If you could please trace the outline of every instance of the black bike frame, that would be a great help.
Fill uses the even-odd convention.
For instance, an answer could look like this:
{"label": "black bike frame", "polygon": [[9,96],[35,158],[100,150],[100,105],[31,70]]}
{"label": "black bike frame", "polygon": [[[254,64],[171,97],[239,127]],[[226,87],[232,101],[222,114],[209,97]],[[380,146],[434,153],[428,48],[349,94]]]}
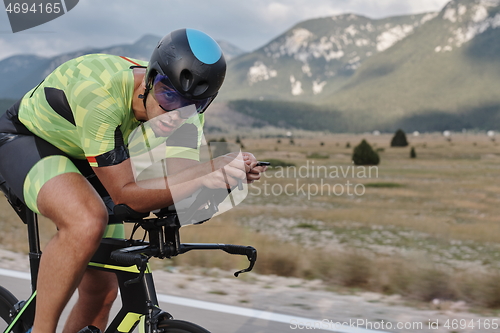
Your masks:
{"label": "black bike frame", "polygon": [[[149,241],[103,238],[95,254],[89,263],[88,267],[116,274],[121,294],[122,307],[110,325],[106,329],[105,333],[127,333],[132,331],[140,321],[144,320],[145,333],[154,333],[160,320],[173,318],[170,314],[160,309],[149,263],[150,257],[156,257],[161,259],[168,258],[193,250],[222,250],[230,254],[245,255],[250,263],[248,267],[234,273],[235,276],[252,270],[257,257],[257,252],[253,247],[228,244],[181,244],[179,234],[180,224],[176,212],[167,211],[159,214],[157,218],[144,219],[147,214],[138,213],[123,205],[117,205],[114,212],[124,212],[122,220],[136,223],[149,233]],[[18,332],[23,333],[33,325],[37,290],[37,278],[42,253],[40,243],[37,215],[15,197],[9,195],[9,190],[5,185],[5,181],[0,177],[0,190],[5,193],[9,202],[19,216],[27,226],[28,232],[30,266],[32,286],[32,294],[27,301],[21,301],[13,307],[14,317],[11,323],[3,333]]]}
{"label": "black bike frame", "polygon": [[[126,332],[132,331],[142,318],[147,318],[150,325],[151,324],[157,323],[160,317],[172,318],[169,314],[159,309],[157,297],[152,274],[149,268],[142,274],[136,266],[129,266],[117,264],[110,259],[110,255],[114,250],[130,247],[131,245],[146,244],[145,242],[116,239],[103,239],[99,248],[94,256],[88,266],[94,269],[115,273],[118,279],[119,286],[121,297],[122,307],[112,322],[107,328],[105,333]],[[27,301],[20,304],[20,308],[17,315],[9,326],[5,332],[16,331],[16,327],[29,327],[33,324],[36,295],[36,290],[35,288],[32,295]],[[36,270],[38,270],[41,251],[36,251],[32,257],[30,254],[30,264],[33,264],[31,272],[35,279],[33,285],[36,289]],[[36,229],[36,215],[34,220],[28,220],[28,226],[30,243],[36,244],[36,239],[39,233],[33,233],[31,229]],[[141,279],[135,283],[126,285],[127,281],[137,279],[140,275]]]}

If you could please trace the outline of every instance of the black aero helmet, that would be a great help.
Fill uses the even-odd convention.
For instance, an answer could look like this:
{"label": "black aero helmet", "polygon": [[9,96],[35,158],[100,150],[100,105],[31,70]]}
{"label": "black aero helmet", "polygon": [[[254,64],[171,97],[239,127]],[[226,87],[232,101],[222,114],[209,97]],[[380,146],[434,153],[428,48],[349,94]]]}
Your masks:
{"label": "black aero helmet", "polygon": [[154,80],[157,75],[167,76],[172,85],[182,97],[187,99],[200,100],[209,98],[213,99],[218,92],[224,80],[226,69],[226,63],[220,46],[208,35],[200,31],[192,29],[180,29],[172,32],[164,37],[153,51],[146,73],[146,83],[147,91],[152,90]]}

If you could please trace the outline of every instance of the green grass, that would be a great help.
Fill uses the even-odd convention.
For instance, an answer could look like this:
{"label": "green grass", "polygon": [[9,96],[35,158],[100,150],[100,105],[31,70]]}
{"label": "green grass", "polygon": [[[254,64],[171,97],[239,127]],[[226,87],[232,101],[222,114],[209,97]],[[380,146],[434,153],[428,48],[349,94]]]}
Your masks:
{"label": "green grass", "polygon": [[319,153],[315,152],[313,153],[312,153],[306,156],[307,158],[316,159],[328,159],[329,157],[329,155]]}
{"label": "green grass", "polygon": [[296,228],[308,229],[315,230],[319,230],[317,226],[313,224],[307,223],[300,223],[298,224],[297,224]]}
{"label": "green grass", "polygon": [[218,290],[214,290],[207,292],[211,294],[219,295],[223,296],[228,295],[228,293],[224,291]]}
{"label": "green grass", "polygon": [[267,162],[270,162],[270,166],[271,168],[276,167],[290,167],[295,166],[295,164],[291,162],[288,162],[283,160],[272,158],[266,159]]}
{"label": "green grass", "polygon": [[[389,147],[391,135],[370,136],[370,143],[386,149],[376,177],[371,179],[341,178],[325,178],[325,182],[330,184],[365,183],[366,192],[360,197],[344,195],[316,195],[309,199],[300,193],[292,195],[252,195],[256,190],[250,188],[249,195],[242,204],[202,225],[181,228],[182,242],[247,244],[259,249],[259,258],[254,270],[258,273],[322,280],[333,290],[344,290],[350,288],[402,295],[409,299],[427,302],[435,298],[466,301],[468,305],[500,309],[499,271],[500,265],[500,208],[498,204],[500,188],[497,180],[500,176],[500,147],[494,145],[485,134],[458,134],[453,138],[454,146],[447,144],[439,134],[423,134],[417,138],[410,137],[411,145],[427,144],[416,160],[409,158],[408,151]],[[245,139],[245,145],[259,160],[270,161],[276,165],[305,165],[307,160],[306,152],[316,151],[321,154],[328,154],[331,158],[316,164],[350,166],[351,149],[345,149],[345,142],[358,142],[362,137],[358,135],[311,135],[295,136],[296,145],[282,145],[279,153],[273,150],[277,138]],[[228,271],[247,264],[246,258],[208,251],[195,251],[160,263],[167,266],[217,267]],[[5,201],[0,200],[0,243],[2,248],[19,251],[27,251],[25,228]],[[271,171],[269,177],[264,177],[252,186],[294,185],[288,189],[295,194],[296,185],[294,176],[278,177]],[[53,224],[41,218],[41,240],[44,245],[55,230]],[[299,185],[319,184],[319,178],[299,178]],[[325,142],[325,146],[319,147],[319,142]]]}
{"label": "green grass", "polygon": [[370,188],[395,188],[404,187],[404,185],[398,183],[386,182],[378,182],[374,183],[370,183],[364,184],[365,187]]}

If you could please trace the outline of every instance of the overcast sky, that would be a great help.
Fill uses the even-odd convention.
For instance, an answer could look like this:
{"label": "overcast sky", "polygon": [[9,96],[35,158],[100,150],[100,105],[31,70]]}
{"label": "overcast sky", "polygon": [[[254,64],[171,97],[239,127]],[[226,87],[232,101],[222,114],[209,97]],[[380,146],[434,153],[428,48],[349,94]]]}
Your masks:
{"label": "overcast sky", "polygon": [[50,56],[88,47],[99,47],[134,42],[145,34],[164,35],[170,31],[185,27],[200,29],[218,40],[224,40],[233,44],[246,51],[252,51],[262,46],[297,23],[303,20],[346,13],[353,13],[375,18],[418,13],[440,10],[449,0],[250,0],[144,0],[140,1],[122,0],[80,0],[77,6],[66,14],[50,22],[23,32],[13,34],[5,11],[0,11],[0,60],[14,54],[27,53]]}

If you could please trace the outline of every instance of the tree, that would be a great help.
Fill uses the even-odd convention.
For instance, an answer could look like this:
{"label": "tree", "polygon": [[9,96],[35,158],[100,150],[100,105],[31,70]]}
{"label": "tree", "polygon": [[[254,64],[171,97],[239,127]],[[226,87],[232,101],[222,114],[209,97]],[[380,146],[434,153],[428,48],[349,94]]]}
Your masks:
{"label": "tree", "polygon": [[242,149],[243,149],[245,148],[239,136],[239,134],[236,138],[236,144],[239,144]]}
{"label": "tree", "polygon": [[408,143],[405,132],[403,130],[399,129],[400,130],[397,130],[391,141],[391,147],[404,147],[408,146]]}
{"label": "tree", "polygon": [[354,148],[352,159],[355,165],[378,165],[380,161],[380,158],[377,152],[375,152],[368,142],[364,138],[359,145]]}

